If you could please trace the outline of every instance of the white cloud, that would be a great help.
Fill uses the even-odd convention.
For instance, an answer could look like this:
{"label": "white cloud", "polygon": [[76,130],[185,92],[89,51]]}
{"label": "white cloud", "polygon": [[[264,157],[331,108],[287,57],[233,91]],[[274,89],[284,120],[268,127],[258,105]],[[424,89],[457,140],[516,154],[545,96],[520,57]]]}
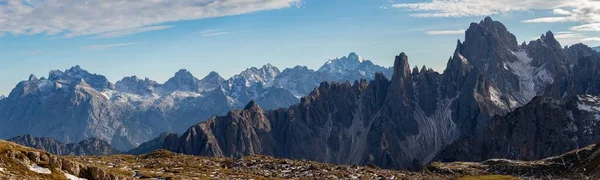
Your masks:
{"label": "white cloud", "polygon": [[586,24],[578,26],[571,27],[570,30],[575,31],[589,31],[587,32],[596,31],[600,31],[600,23],[589,23],[591,24]]}
{"label": "white cloud", "polygon": [[522,22],[529,23],[551,23],[562,22],[566,22],[575,21],[570,17],[544,17],[542,18],[537,18],[533,19],[525,20]]}
{"label": "white cloud", "polygon": [[586,37],[582,34],[576,33],[558,33],[553,36],[557,39],[570,39],[581,38]]}
{"label": "white cloud", "polygon": [[496,0],[492,1],[482,0],[432,0],[431,2],[417,3],[402,3],[391,5],[395,8],[406,9],[417,13],[413,13],[412,16],[423,17],[454,17],[477,16],[484,16],[517,11],[527,11],[536,9],[547,10],[557,9],[563,7],[576,7],[583,2],[587,2],[589,0],[571,0],[567,1],[563,0]]}
{"label": "white cloud", "polygon": [[547,23],[570,22],[579,22],[585,24],[581,26],[573,27],[571,31],[600,31],[599,22],[600,24],[600,0],[495,0],[491,1],[483,0],[431,0],[431,2],[411,3],[401,3],[392,5],[392,7],[407,10],[412,12],[411,16],[420,17],[455,17],[478,16],[487,16],[496,14],[500,14],[512,12],[524,12],[536,10],[551,10],[554,16],[542,17],[524,20],[525,23]]}
{"label": "white cloud", "polygon": [[113,31],[100,34],[99,33],[99,37],[104,38],[109,38],[120,37],[143,32],[154,31],[167,29],[172,27],[174,26],[150,26],[146,27],[142,27]]}
{"label": "white cloud", "polygon": [[438,30],[426,31],[425,33],[429,35],[461,35],[465,33],[465,30],[463,29],[459,30]]}
{"label": "white cloud", "polygon": [[127,46],[138,44],[140,43],[130,42],[132,43],[125,43],[107,44],[102,44],[86,46],[82,47],[82,49],[87,50],[101,50],[113,48]]}
{"label": "white cloud", "polygon": [[91,35],[97,35],[101,37],[117,37],[142,32],[165,29],[171,26],[161,24],[179,21],[245,14],[260,11],[288,8],[299,4],[301,0],[163,0],[141,1],[106,0],[0,0],[0,33],[8,33],[18,35],[30,35],[39,34],[58,35],[66,37],[71,37]]}
{"label": "white cloud", "polygon": [[596,41],[600,42],[600,37],[589,37],[591,38],[585,38],[581,40],[584,42]]}
{"label": "white cloud", "polygon": [[208,29],[210,30],[197,31],[199,32],[192,33],[192,35],[196,35],[205,36],[214,36],[227,35],[232,33],[228,31],[224,31],[217,29]]}
{"label": "white cloud", "polygon": [[561,15],[571,15],[571,12],[563,9],[557,8],[559,9],[554,9],[553,12],[554,14]]}

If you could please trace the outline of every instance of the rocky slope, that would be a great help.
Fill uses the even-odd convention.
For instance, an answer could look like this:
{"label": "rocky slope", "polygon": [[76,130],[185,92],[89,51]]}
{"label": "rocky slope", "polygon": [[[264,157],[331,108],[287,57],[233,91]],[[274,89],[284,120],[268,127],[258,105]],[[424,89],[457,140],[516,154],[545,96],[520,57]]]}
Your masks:
{"label": "rocky slope", "polygon": [[111,147],[109,143],[102,140],[96,138],[92,138],[84,140],[78,143],[65,144],[51,138],[41,138],[35,137],[31,135],[23,135],[11,138],[7,140],[21,145],[38,149],[57,155],[61,156],[74,155],[78,156],[85,155],[108,155],[121,153],[119,151]]}
{"label": "rocky slope", "polygon": [[[348,57],[338,58],[327,63],[329,72],[324,70],[314,71],[304,67],[284,70],[283,72],[269,64],[259,68],[249,68],[229,79],[225,79],[215,72],[210,73],[200,80],[186,70],[181,70],[163,84],[146,78],[142,79],[135,76],[127,77],[113,84],[102,75],[90,73],[78,66],[73,67],[64,71],[54,70],[50,72],[48,78],[41,78],[31,75],[27,81],[20,82],[6,98],[0,98],[0,134],[0,138],[8,138],[23,134],[54,138],[62,142],[71,143],[94,137],[104,140],[121,150],[128,150],[164,132],[182,133],[191,125],[215,115],[222,115],[233,108],[242,108],[252,99],[268,109],[288,107],[299,102],[299,97],[306,95],[325,80],[352,81],[362,78],[373,79],[375,71],[389,71],[389,69],[377,66],[353,53]],[[301,79],[297,77],[311,77],[308,79]]]}
{"label": "rocky slope", "polygon": [[[567,99],[581,94],[597,95],[600,73],[597,65],[600,61],[590,48],[581,44],[563,48],[551,32],[547,32],[537,40],[519,45],[516,39],[503,24],[488,17],[479,23],[472,23],[466,33],[464,42],[458,42],[453,56],[449,60],[443,75],[425,67],[410,69],[407,55],[403,53],[395,57],[392,77],[389,81],[384,75],[378,73],[372,81],[363,80],[352,83],[323,83],[299,103],[286,109],[264,110],[256,102],[252,102],[243,109],[231,111],[224,116],[217,116],[189,128],[187,132],[178,137],[165,138],[162,147],[175,152],[197,155],[236,157],[259,154],[296,159],[305,159],[336,164],[373,164],[383,168],[416,169],[432,160],[449,145],[476,136],[489,136],[493,138],[503,138],[506,134],[485,134],[490,126],[496,125],[498,117],[519,113],[517,108],[527,104],[539,94],[558,99]],[[544,144],[537,137],[547,137],[551,146],[565,146],[557,149],[545,149],[541,146],[532,154],[524,149],[510,151],[514,158],[524,157],[539,158],[566,152],[577,147],[566,144],[565,138],[553,138],[556,131],[540,130],[538,134],[522,134],[528,138]],[[588,115],[574,117],[572,121],[580,128],[593,124]],[[578,148],[599,141],[597,137],[579,135]],[[521,135],[515,135],[514,139],[497,142],[521,143]],[[478,149],[478,151],[502,153],[502,149]],[[556,129],[567,127],[560,123],[546,125]],[[547,128],[539,124],[532,124],[522,128]],[[559,118],[546,115],[538,118]],[[528,120],[522,117],[518,122]]]}
{"label": "rocky slope", "polygon": [[33,180],[52,179],[65,179],[76,180],[80,178],[89,179],[104,179],[109,180],[132,179],[129,174],[125,175],[116,173],[113,171],[108,170],[108,168],[89,165],[91,163],[85,162],[79,162],[68,159],[64,157],[59,157],[46,152],[25,147],[13,143],[0,140],[0,179],[29,179]]}
{"label": "rocky slope", "polygon": [[336,165],[303,160],[282,159],[266,156],[249,156],[238,159],[219,157],[203,157],[177,154],[167,151],[161,150],[137,156],[129,155],[94,156],[76,156],[60,157],[41,151],[0,140],[0,179],[105,179],[109,180],[126,179],[458,179],[462,180],[477,179],[593,179],[600,178],[600,145],[593,145],[558,156],[534,161],[516,161],[500,159],[489,160],[479,163],[471,162],[435,163],[426,166],[420,171],[414,172],[380,169],[374,166],[360,166]]}

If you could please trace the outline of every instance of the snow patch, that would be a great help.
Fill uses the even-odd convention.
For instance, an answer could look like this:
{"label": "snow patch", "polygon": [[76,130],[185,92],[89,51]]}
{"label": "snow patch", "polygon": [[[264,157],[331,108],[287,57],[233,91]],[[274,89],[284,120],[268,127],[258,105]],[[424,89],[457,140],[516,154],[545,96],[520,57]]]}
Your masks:
{"label": "snow patch", "polygon": [[70,180],[88,180],[84,178],[80,178],[74,175],[68,173],[64,173],[65,177]]}
{"label": "snow patch", "polygon": [[[523,105],[527,103],[547,86],[554,82],[553,75],[546,70],[544,65],[537,67],[532,66],[531,63],[533,59],[527,54],[525,50],[520,50],[516,52],[510,51],[516,58],[517,56],[518,61],[508,63],[508,67],[513,73],[519,77],[519,92],[510,95],[515,98],[509,98],[518,102],[518,105]],[[518,106],[510,106],[514,108]]]}
{"label": "snow patch", "polygon": [[30,170],[37,173],[44,174],[51,174],[51,170],[50,169],[39,166],[37,164],[33,164],[28,167],[29,169]]}

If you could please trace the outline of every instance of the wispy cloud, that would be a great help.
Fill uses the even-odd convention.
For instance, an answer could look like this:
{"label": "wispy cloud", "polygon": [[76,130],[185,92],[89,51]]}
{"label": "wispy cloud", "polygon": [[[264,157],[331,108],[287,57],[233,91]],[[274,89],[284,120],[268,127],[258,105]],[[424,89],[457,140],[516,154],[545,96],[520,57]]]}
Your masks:
{"label": "wispy cloud", "polygon": [[437,30],[425,31],[426,34],[431,35],[460,35],[465,33],[465,30],[463,29],[459,29],[461,30]]}
{"label": "wispy cloud", "polygon": [[[431,0],[431,2],[409,3],[401,3],[393,4],[392,7],[401,9],[405,9],[417,13],[412,13],[411,16],[422,17],[455,17],[478,16],[485,16],[518,11],[522,12],[532,10],[552,10],[565,7],[575,8],[592,2],[589,0],[571,0],[567,1],[563,0],[496,0],[492,1],[476,0]],[[566,14],[564,9],[554,11],[557,13]]]}
{"label": "wispy cloud", "polygon": [[160,30],[172,27],[164,24],[178,21],[237,15],[261,11],[288,8],[299,5],[302,0],[196,0],[174,1],[132,1],[110,0],[9,0],[0,0],[0,33],[6,33],[18,35],[26,35],[45,34],[57,36],[70,37],[97,35],[101,37],[118,37],[143,32]]}
{"label": "wispy cloud", "polygon": [[588,24],[577,26],[571,27],[570,30],[575,31],[585,31],[589,32],[596,31],[600,31],[600,23],[590,23],[592,24]]}
{"label": "wispy cloud", "polygon": [[114,31],[103,33],[99,35],[98,36],[98,37],[103,38],[108,38],[121,37],[129,35],[134,34],[145,32],[161,30],[167,29],[172,27],[174,26],[147,26],[149,27],[144,27],[127,29]]}
{"label": "wispy cloud", "polygon": [[[581,23],[581,25],[570,27],[568,32],[563,32],[554,36],[564,42],[573,43],[596,41],[600,38],[590,36],[584,32],[600,32],[600,0],[492,0],[431,0],[427,2],[409,3],[396,3],[390,7],[407,10],[414,17],[430,18],[484,16],[500,14],[504,15],[513,12],[546,11],[550,11],[552,15],[542,16],[535,18],[522,20],[523,23],[553,23],[572,22]],[[426,34],[435,35],[458,34],[458,31],[427,31]]]}
{"label": "wispy cloud", "polygon": [[224,31],[219,29],[210,29],[208,30],[204,30],[192,33],[192,35],[196,35],[205,36],[214,36],[227,35],[232,33],[228,31]]}
{"label": "wispy cloud", "polygon": [[557,39],[568,39],[581,38],[585,37],[584,34],[574,33],[558,33],[553,36]]}
{"label": "wispy cloud", "polygon": [[129,46],[139,44],[141,43],[131,42],[129,43],[125,43],[107,44],[102,44],[86,46],[82,47],[82,49],[87,50],[101,50],[113,48],[120,47]]}
{"label": "wispy cloud", "polygon": [[589,38],[585,38],[581,40],[584,42],[590,42],[591,41],[600,42],[600,37],[591,37]]}

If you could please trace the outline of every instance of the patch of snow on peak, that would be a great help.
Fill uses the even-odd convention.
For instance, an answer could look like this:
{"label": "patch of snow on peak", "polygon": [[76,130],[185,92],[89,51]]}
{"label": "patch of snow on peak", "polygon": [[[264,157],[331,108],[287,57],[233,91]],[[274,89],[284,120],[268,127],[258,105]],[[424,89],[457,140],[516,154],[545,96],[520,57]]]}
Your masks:
{"label": "patch of snow on peak", "polygon": [[523,105],[527,103],[548,85],[552,84],[554,80],[552,75],[545,68],[545,66],[535,67],[531,65],[533,59],[527,54],[525,50],[520,50],[516,52],[510,51],[516,58],[517,56],[518,61],[508,63],[508,66],[513,73],[519,77],[519,92],[511,95],[518,103],[518,105]]}
{"label": "patch of snow on peak", "polygon": [[30,171],[31,171],[41,174],[51,174],[51,170],[50,169],[39,166],[37,164],[33,164],[28,167]]}
{"label": "patch of snow on peak", "polygon": [[578,106],[579,109],[585,111],[591,112],[595,112],[600,113],[600,97],[588,95],[579,95],[578,98],[579,99]]}

